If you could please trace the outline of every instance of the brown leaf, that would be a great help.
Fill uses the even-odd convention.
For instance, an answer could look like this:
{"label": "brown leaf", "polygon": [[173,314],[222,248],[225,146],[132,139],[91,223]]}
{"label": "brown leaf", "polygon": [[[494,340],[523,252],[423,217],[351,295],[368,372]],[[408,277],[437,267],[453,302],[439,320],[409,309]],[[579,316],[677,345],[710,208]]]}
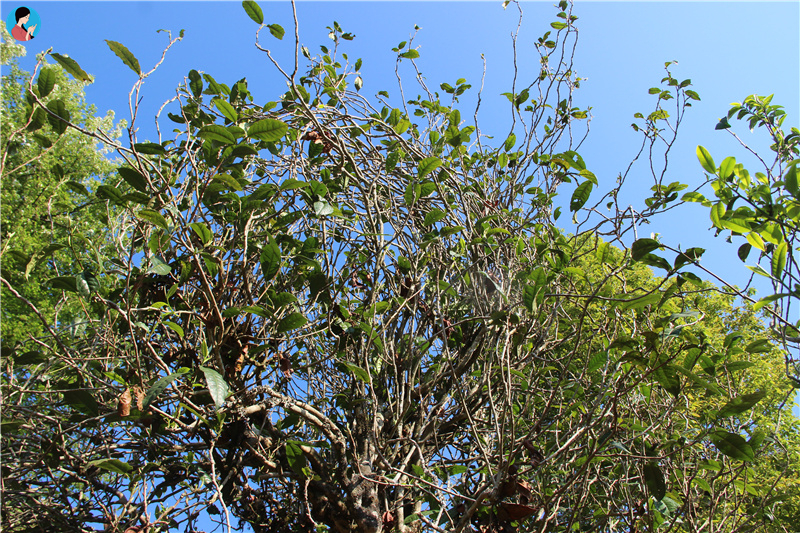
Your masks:
{"label": "brown leaf", "polygon": [[383,525],[385,530],[390,530],[394,527],[395,519],[394,513],[388,510],[383,513],[382,518]]}
{"label": "brown leaf", "polygon": [[279,352],[279,365],[281,370],[285,377],[290,377],[292,373],[291,362],[286,352]]}
{"label": "brown leaf", "polygon": [[135,386],[131,388],[131,394],[136,403],[136,407],[139,411],[143,411],[143,400],[145,395],[143,390],[140,386]]}
{"label": "brown leaf", "polygon": [[536,510],[535,508],[525,505],[513,503],[500,503],[501,510],[500,517],[511,521],[517,521],[528,517],[534,514]]}
{"label": "brown leaf", "polygon": [[517,484],[517,491],[520,496],[520,501],[523,503],[527,503],[531,498],[532,493],[531,492],[531,485],[525,481],[519,481]]}
{"label": "brown leaf", "polygon": [[130,415],[131,407],[131,402],[132,398],[130,389],[126,388],[124,392],[119,397],[117,410],[120,417],[126,417]]}
{"label": "brown leaf", "polygon": [[500,487],[500,496],[504,498],[507,497],[511,497],[515,495],[517,491],[517,483],[514,478],[510,478],[503,482]]}

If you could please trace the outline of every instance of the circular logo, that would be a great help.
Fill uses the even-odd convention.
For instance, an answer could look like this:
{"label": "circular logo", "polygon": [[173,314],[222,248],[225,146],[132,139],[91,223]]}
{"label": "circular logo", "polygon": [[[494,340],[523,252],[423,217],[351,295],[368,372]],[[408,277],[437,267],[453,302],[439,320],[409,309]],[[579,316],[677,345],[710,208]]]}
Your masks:
{"label": "circular logo", "polygon": [[16,40],[24,42],[28,41],[34,38],[39,31],[41,25],[41,21],[37,12],[30,8],[23,6],[19,6],[8,14],[6,21],[7,29]]}

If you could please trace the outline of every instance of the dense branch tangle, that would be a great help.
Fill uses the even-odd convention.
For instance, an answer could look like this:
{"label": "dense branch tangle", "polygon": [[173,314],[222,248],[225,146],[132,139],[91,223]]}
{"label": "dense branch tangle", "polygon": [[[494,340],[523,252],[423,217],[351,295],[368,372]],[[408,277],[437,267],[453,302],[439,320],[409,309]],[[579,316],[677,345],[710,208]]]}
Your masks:
{"label": "dense branch tangle", "polygon": [[[465,126],[455,105],[468,84],[442,85],[450,104],[428,89],[415,65],[412,47],[398,49],[398,61],[412,62],[424,96],[378,109],[347,84],[355,73],[336,56],[347,35],[336,25],[330,30],[335,47],[312,59],[306,76],[285,75],[290,87],[279,102],[255,106],[245,79],[227,87],[193,70],[175,98],[181,109],[167,115],[181,129],[175,139],[139,144],[132,136],[120,181],[96,192],[120,213],[116,257],[99,268],[119,281],[114,292],[91,295],[92,329],[66,349],[37,339],[38,348],[55,357],[37,376],[57,371],[68,377],[39,396],[32,380],[11,382],[5,401],[13,419],[34,418],[6,446],[15,479],[35,486],[43,479],[57,480],[45,497],[34,498],[18,483],[6,487],[8,500],[19,503],[28,525],[57,517],[64,530],[98,524],[123,531],[129,525],[194,530],[199,511],[216,511],[229,528],[231,514],[258,531],[285,531],[318,526],[334,531],[511,531],[523,524],[532,531],[568,531],[577,526],[612,531],[658,526],[654,505],[665,506],[663,462],[678,481],[698,475],[680,470],[719,453],[701,448],[710,426],[685,407],[681,384],[664,371],[687,354],[712,354],[715,348],[694,332],[680,287],[668,291],[626,255],[598,240],[595,230],[567,236],[553,225],[553,198],[562,184],[595,180],[573,146],[573,129],[588,113],[572,106],[572,92],[580,83],[571,66],[577,32],[565,1],[560,7],[557,36],[539,39],[541,75],[520,92],[509,92],[513,122],[522,124],[523,136],[510,135],[500,148],[487,147],[476,126]],[[701,492],[689,480],[669,512],[682,520],[696,511]],[[732,520],[744,498],[721,491],[712,496],[725,520]],[[49,409],[32,412],[44,395],[55,399]],[[726,484],[742,472],[719,472]],[[80,487],[81,497],[64,493],[63,487]]]}

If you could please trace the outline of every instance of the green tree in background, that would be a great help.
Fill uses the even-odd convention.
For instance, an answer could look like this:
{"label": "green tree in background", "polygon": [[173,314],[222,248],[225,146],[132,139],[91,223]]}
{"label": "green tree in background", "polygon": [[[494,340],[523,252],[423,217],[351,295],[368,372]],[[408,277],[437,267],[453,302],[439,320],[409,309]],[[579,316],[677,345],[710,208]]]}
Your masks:
{"label": "green tree in background", "polygon": [[[254,102],[246,78],[225,84],[194,69],[160,119],[175,135],[138,140],[133,117],[124,143],[74,124],[77,113],[51,101],[47,70],[34,75],[35,92],[16,101],[27,134],[73,129],[88,147],[102,140],[122,158],[115,174],[64,197],[65,210],[84,204],[82,226],[65,216],[64,231],[30,232],[41,258],[29,269],[33,252],[3,247],[3,298],[35,310],[41,329],[20,335],[3,368],[3,531],[198,531],[211,521],[218,530],[364,532],[614,532],[789,531],[796,526],[800,460],[797,421],[784,405],[793,388],[784,373],[785,347],[759,316],[770,308],[742,305],[734,288],[716,287],[696,275],[703,249],[674,250],[654,238],[638,237],[638,225],[683,201],[702,200],[679,182],[663,183],[673,139],[696,94],[667,68],[652,111],[637,122],[653,179],[653,195],[628,208],[616,204],[628,173],[598,199],[599,182],[577,150],[590,114],[571,100],[581,81],[573,69],[577,18],[565,0],[535,48],[540,71],[527,81],[515,75],[505,96],[514,124],[491,139],[459,104],[459,97],[474,88],[465,78],[428,87],[412,38],[395,47],[402,101],[383,89],[371,99],[364,95],[360,60],[348,57],[354,36],[335,23],[317,56],[277,24],[266,24],[259,5],[245,0],[244,11],[258,26],[256,45],[272,61],[268,46],[295,46],[295,65],[273,64],[289,88],[269,103]],[[108,41],[110,50],[137,75],[135,102],[147,73],[124,44]],[[26,270],[57,295],[58,303],[24,296]],[[72,58],[50,54],[71,77],[88,78]],[[573,216],[571,233],[556,226],[563,209]],[[107,224],[111,238],[92,238],[96,224]],[[76,181],[69,168],[56,183]]]}
{"label": "green tree in background", "polygon": [[[9,69],[2,81],[0,168],[3,177],[0,210],[2,218],[2,272],[17,292],[53,321],[55,327],[80,327],[82,305],[64,300],[62,292],[44,283],[55,275],[75,275],[86,271],[90,279],[104,261],[109,245],[106,218],[109,214],[107,206],[88,191],[114,176],[115,165],[106,158],[104,149],[94,140],[39,110],[31,117],[32,100],[25,97],[30,74],[19,70],[16,59],[26,52],[3,28],[2,61]],[[119,136],[121,124],[114,126],[112,112],[101,118],[95,116],[95,108],[85,101],[84,82],[71,79],[59,65],[43,65],[34,89],[48,106],[86,130],[106,132],[111,141]],[[15,345],[45,335],[42,323],[29,306],[2,286],[2,330],[3,350],[13,350]]]}

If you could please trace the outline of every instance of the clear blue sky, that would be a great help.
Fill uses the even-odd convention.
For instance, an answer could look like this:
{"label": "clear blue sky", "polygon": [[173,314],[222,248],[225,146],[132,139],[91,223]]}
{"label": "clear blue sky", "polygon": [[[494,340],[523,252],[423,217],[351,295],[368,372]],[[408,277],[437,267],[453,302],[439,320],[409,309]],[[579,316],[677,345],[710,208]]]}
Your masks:
{"label": "clear blue sky", "polygon": [[[580,151],[588,166],[599,177],[601,189],[626,168],[641,142],[630,127],[634,113],[652,111],[653,97],[647,94],[648,88],[659,85],[665,61],[678,60],[672,70],[676,79],[690,78],[702,100],[689,111],[672,154],[668,181],[699,182],[703,174],[694,154],[698,143],[707,147],[718,162],[730,154],[746,164],[752,163],[726,132],[714,131],[714,125],[732,103],[752,94],[775,94],[773,102],[784,105],[789,116],[785,125],[797,125],[800,79],[799,2],[580,2],[574,8],[580,34],[575,71],[586,80],[576,95],[580,105],[593,107],[592,132]],[[73,57],[96,81],[87,88],[87,98],[101,113],[112,108],[119,118],[129,118],[127,97],[136,77],[108,48],[105,39],[121,42],[137,57],[144,71],[150,69],[160,58],[167,37],[157,29],[186,30],[184,40],[171,49],[159,70],[146,81],[138,123],[140,140],[155,137],[152,116],[191,69],[207,72],[228,86],[245,76],[257,102],[275,101],[285,89],[285,82],[254,44],[257,25],[247,17],[239,2],[2,2],[3,20],[20,4],[36,10],[41,19],[36,38],[25,45],[29,51],[21,66],[32,71],[36,54],[47,49]],[[371,95],[384,88],[397,98],[392,47],[409,38],[417,24],[421,29],[414,41],[422,57],[417,62],[431,87],[465,77],[474,87],[462,100],[462,116],[471,116],[482,71],[481,53],[486,57],[487,72],[480,117],[481,131],[505,139],[509,106],[500,93],[510,90],[512,62],[510,34],[516,29],[518,12],[512,5],[505,11],[499,0],[488,2],[299,2],[300,41],[316,54],[320,44],[330,45],[326,27],[335,21],[357,38],[342,47],[352,60],[363,58],[364,93]],[[736,247],[712,236],[706,209],[692,204],[642,230],[661,233],[663,242],[708,248],[703,264],[727,278],[744,285],[749,273],[736,257]],[[518,43],[518,63],[523,82],[537,67],[532,41],[548,30],[556,11],[552,2],[523,2],[524,19]],[[264,32],[261,41],[283,65],[291,65],[293,49],[291,5],[287,2],[260,2],[267,23],[280,23],[288,32],[282,42]],[[763,135],[744,132],[744,138],[764,150]],[[645,166],[638,166],[631,179],[642,173],[642,194],[648,189]]]}

